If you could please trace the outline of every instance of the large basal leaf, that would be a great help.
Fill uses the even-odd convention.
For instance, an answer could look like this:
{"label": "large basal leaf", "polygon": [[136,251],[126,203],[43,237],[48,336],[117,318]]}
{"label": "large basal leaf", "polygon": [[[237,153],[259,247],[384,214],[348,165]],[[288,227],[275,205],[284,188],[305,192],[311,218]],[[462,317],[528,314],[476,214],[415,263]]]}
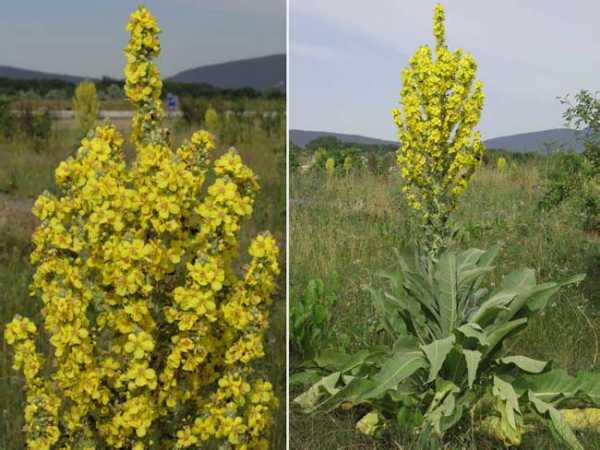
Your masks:
{"label": "large basal leaf", "polygon": [[388,390],[396,389],[401,382],[415,373],[419,369],[426,367],[427,363],[421,352],[417,351],[411,352],[403,352],[394,354],[382,367],[380,371],[372,377],[374,388],[366,394],[368,399],[378,398],[385,394]]}
{"label": "large basal leaf", "polygon": [[520,411],[517,393],[515,391],[512,385],[501,378],[497,376],[494,376],[493,381],[492,394],[496,397],[501,400],[503,407],[499,412],[501,413],[502,419],[506,421],[512,430],[518,431],[516,415],[520,415]]}
{"label": "large basal leaf", "polygon": [[456,394],[461,391],[454,383],[439,378],[436,383],[434,396],[425,415],[425,421],[430,425],[432,430],[436,435],[441,436],[447,427],[443,426],[444,419],[451,418],[450,423],[454,422],[455,414],[462,414],[462,407],[460,411],[456,411]]}
{"label": "large basal leaf", "polygon": [[351,381],[332,395],[320,403],[316,404],[309,410],[306,412],[313,412],[319,410],[327,412],[332,411],[343,403],[348,402],[354,405],[365,402],[368,396],[367,393],[373,390],[374,386],[372,379],[364,378],[353,378]]}
{"label": "large basal leaf", "polygon": [[500,290],[505,291],[519,291],[528,287],[535,286],[536,283],[535,272],[533,269],[527,268],[521,270],[512,272],[504,277],[502,281],[500,286]]}
{"label": "large basal leaf", "polygon": [[578,440],[573,431],[567,423],[561,413],[554,406],[549,403],[547,403],[537,397],[533,392],[529,391],[528,396],[529,401],[533,404],[535,408],[542,416],[549,417],[551,422],[552,428],[555,434],[572,450],[584,450],[581,444]]}
{"label": "large basal leaf", "polygon": [[499,358],[498,362],[507,365],[513,364],[518,367],[522,370],[526,372],[533,373],[539,373],[543,372],[546,368],[550,362],[541,361],[533,359],[523,356],[511,356],[507,357]]}
{"label": "large basal leaf", "polygon": [[584,372],[578,373],[576,377],[569,375],[564,369],[557,369],[539,374],[529,374],[523,375],[514,380],[513,384],[518,392],[523,393],[527,391],[533,392],[537,398],[545,402],[556,405],[563,399],[577,398],[586,399],[590,402],[597,405],[600,404],[600,373]]}
{"label": "large basal leaf", "polygon": [[527,318],[523,318],[515,320],[505,323],[495,325],[486,330],[487,334],[487,338],[489,342],[489,345],[484,352],[484,359],[500,344],[502,340],[509,336],[510,334],[524,326],[527,322]]}
{"label": "large basal leaf", "polygon": [[461,349],[463,354],[464,354],[467,367],[468,379],[468,384],[469,388],[471,388],[475,380],[479,364],[482,358],[481,352],[474,350]]}
{"label": "large basal leaf", "polygon": [[323,378],[312,386],[305,392],[294,399],[294,403],[298,405],[306,412],[310,412],[314,410],[323,394],[334,395],[341,389],[336,387],[337,384],[340,378],[340,372],[335,372]]}
{"label": "large basal leaf", "polygon": [[437,298],[442,336],[438,337],[447,337],[455,327],[457,323],[458,313],[458,303],[457,299],[458,289],[457,266],[456,257],[454,253],[448,252],[441,256],[436,268],[434,276],[436,282],[437,292]]}
{"label": "large basal leaf", "polygon": [[474,322],[469,322],[457,328],[457,331],[466,337],[476,339],[480,345],[485,346],[489,345],[489,340],[488,342],[487,336],[483,328],[478,324]]}
{"label": "large basal leaf", "polygon": [[367,358],[371,356],[371,352],[367,350],[361,350],[353,354],[348,354],[344,352],[335,351],[331,350],[327,350],[320,353],[313,359],[314,363],[319,367],[332,371],[335,371],[343,373],[347,372],[364,363]]}
{"label": "large basal leaf", "polygon": [[[540,310],[545,308],[549,300],[554,294],[555,292],[549,291],[545,291],[547,292],[536,293],[530,297],[527,303],[528,308],[532,311]],[[585,279],[586,275],[584,274],[577,274],[559,283],[555,283],[557,286],[556,291],[560,288],[573,284],[579,283]]]}
{"label": "large basal leaf", "polygon": [[452,349],[455,342],[455,336],[452,335],[446,338],[436,340],[427,345],[422,345],[421,348],[427,357],[430,366],[428,382],[435,380],[439,372],[445,361],[448,354]]}
{"label": "large basal leaf", "polygon": [[481,326],[485,326],[491,323],[493,323],[496,318],[502,311],[506,311],[511,301],[515,298],[516,294],[513,292],[508,292],[502,291],[493,294],[487,299],[468,317],[468,321],[471,322],[476,323]]}

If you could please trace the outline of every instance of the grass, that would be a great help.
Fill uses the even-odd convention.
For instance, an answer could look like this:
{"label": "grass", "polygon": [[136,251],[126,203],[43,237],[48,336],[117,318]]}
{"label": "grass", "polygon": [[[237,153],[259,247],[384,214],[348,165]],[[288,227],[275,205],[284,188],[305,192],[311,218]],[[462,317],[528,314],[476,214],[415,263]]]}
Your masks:
{"label": "grass", "polygon": [[[570,371],[600,369],[600,240],[580,231],[570,224],[568,211],[560,209],[548,215],[540,215],[535,208],[541,193],[539,172],[544,160],[530,162],[504,175],[491,168],[482,167],[476,175],[454,217],[463,226],[458,238],[460,247],[487,248],[500,241],[503,249],[489,282],[497,284],[503,275],[523,267],[534,267],[540,280],[559,280],[583,271],[589,275],[581,285],[561,291],[555,305],[531,323],[527,329],[509,342],[511,350],[534,358],[555,360],[556,365]],[[346,343],[348,353],[380,341],[374,331],[374,311],[364,287],[376,281],[373,273],[393,263],[393,249],[411,240],[417,233],[413,218],[402,197],[397,173],[377,176],[366,171],[329,179],[325,174],[310,172],[294,173],[291,178],[290,281],[290,302],[294,303],[310,279],[337,272],[340,286],[339,300],[331,325],[339,336],[338,349]],[[354,427],[360,416],[355,410],[308,416],[291,407],[290,448],[302,450],[412,448],[406,437],[391,433],[377,440],[359,434]],[[473,449],[502,448],[473,436],[472,430],[464,429],[452,436],[446,447],[453,449]],[[523,448],[559,449],[547,433],[529,436]],[[582,436],[585,449],[600,448],[600,436]],[[301,361],[298,355],[291,354],[292,373]],[[294,388],[291,392],[292,399],[303,390]]]}
{"label": "grass", "polygon": [[[37,221],[30,211],[34,199],[45,190],[54,190],[53,173],[59,162],[75,152],[81,133],[71,120],[56,123],[51,137],[39,153],[34,152],[26,141],[0,142],[0,392],[0,450],[19,450],[24,448],[22,376],[12,369],[11,353],[3,337],[4,327],[17,313],[34,319],[36,323],[41,324],[39,299],[29,296],[28,290],[33,270],[28,260],[31,249],[30,238]],[[282,266],[285,259],[285,141],[283,130],[268,133],[250,123],[240,125],[241,131],[235,139],[230,136],[222,136],[219,153],[234,145],[239,151],[244,161],[258,175],[261,188],[256,200],[253,217],[242,226],[240,242],[242,254],[249,239],[261,231],[270,230],[280,244]],[[281,406],[276,413],[276,423],[270,440],[274,448],[285,448],[286,436],[285,403],[286,344],[285,315],[285,266],[278,281],[279,288],[272,308],[271,324],[265,343],[267,355],[260,367],[274,384]],[[175,146],[190,135],[194,128],[181,122],[165,124],[175,130],[172,139]],[[124,132],[128,132],[127,121],[115,124]],[[130,158],[133,152],[130,145],[126,145],[125,152]]]}

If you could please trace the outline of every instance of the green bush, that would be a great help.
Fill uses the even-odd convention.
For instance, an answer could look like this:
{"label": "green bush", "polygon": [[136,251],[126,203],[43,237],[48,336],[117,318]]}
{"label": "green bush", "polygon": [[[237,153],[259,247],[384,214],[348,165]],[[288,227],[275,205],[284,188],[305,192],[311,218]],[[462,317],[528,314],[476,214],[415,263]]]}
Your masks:
{"label": "green bush", "polygon": [[334,309],[338,300],[338,279],[337,274],[333,272],[326,283],[321,279],[314,279],[309,281],[297,302],[293,302],[290,308],[290,342],[294,349],[302,356],[306,358],[314,357],[318,351],[323,350],[332,343],[336,333],[331,328]]}

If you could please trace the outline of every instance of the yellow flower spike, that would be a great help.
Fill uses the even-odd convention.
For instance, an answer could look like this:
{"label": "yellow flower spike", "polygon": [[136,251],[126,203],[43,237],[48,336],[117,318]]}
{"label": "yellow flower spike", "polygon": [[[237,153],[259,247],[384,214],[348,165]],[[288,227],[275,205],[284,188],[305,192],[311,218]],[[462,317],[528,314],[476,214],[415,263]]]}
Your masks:
{"label": "yellow flower spike", "polygon": [[[136,148],[136,159],[128,164],[121,151],[124,140],[113,125],[99,126],[83,139],[75,155],[59,164],[55,174],[58,192],[42,194],[35,203],[34,212],[41,221],[34,234],[31,260],[36,269],[31,286],[43,303],[43,324],[17,316],[4,330],[5,341],[13,347],[13,366],[25,375],[25,429],[29,449],[53,448],[58,441],[66,448],[169,448],[173,446],[172,425],[176,425],[177,446],[236,446],[240,448],[268,448],[266,437],[276,401],[270,384],[257,378],[253,363],[264,356],[263,339],[279,271],[277,243],[269,233],[259,234],[247,248],[252,260],[242,268],[237,259],[242,219],[251,215],[259,182],[234,149],[229,149],[213,162],[209,159],[216,146],[213,135],[198,130],[179,149],[172,151],[159,125],[162,114],[160,94],[162,84],[154,59],[160,51],[157,22],[146,8],[141,7],[132,14],[128,26],[130,38],[126,51],[126,93],[137,109],[132,120],[132,139]],[[41,325],[52,347],[47,364],[34,345]],[[194,411],[198,416],[181,418],[180,411]],[[215,180],[207,189],[205,179]]]}
{"label": "yellow flower spike", "polygon": [[483,148],[480,135],[474,129],[479,121],[484,99],[481,82],[475,79],[477,66],[472,56],[460,50],[450,51],[446,45],[445,32],[445,10],[438,4],[434,7],[433,34],[436,42],[435,53],[427,46],[420,46],[402,71],[401,108],[395,108],[392,112],[392,118],[398,129],[398,137],[401,144],[397,154],[397,160],[405,185],[403,189],[409,204],[420,218],[424,231],[425,246],[429,253],[435,255],[447,245],[452,231],[447,226],[450,213],[454,210],[469,181],[482,158]]}

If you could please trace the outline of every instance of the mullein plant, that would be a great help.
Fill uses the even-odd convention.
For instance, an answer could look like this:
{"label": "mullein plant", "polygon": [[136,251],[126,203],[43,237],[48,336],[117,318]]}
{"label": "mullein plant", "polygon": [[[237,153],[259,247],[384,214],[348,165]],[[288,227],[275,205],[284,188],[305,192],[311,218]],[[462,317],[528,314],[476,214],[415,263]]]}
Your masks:
{"label": "mullein plant", "polygon": [[380,273],[384,285],[369,288],[377,321],[378,341],[386,344],[364,348],[353,354],[331,351],[322,352],[303,364],[304,372],[293,378],[299,382],[312,382],[312,386],[294,401],[306,413],[358,407],[366,413],[356,426],[361,432],[376,435],[394,429],[417,441],[418,448],[439,450],[447,444],[448,435],[470,426],[472,434],[481,434],[510,446],[520,446],[527,431],[546,429],[570,449],[584,450],[574,431],[600,429],[600,373],[582,372],[574,376],[553,367],[552,363],[510,353],[503,344],[527,326],[531,319],[545,310],[561,288],[580,282],[585,276],[577,275],[561,282],[538,282],[534,269],[523,269],[506,275],[498,287],[486,286],[486,275],[492,272],[499,249],[456,251],[448,248],[451,234],[448,219],[481,158],[483,149],[478,133],[472,132],[481,112],[483,97],[480,83],[474,81],[475,64],[472,58],[461,51],[449,52],[444,40],[444,10],[437,4],[434,15],[434,34],[437,42],[435,62],[427,46],[419,49],[404,72],[403,111],[396,110],[394,117],[399,126],[402,143],[398,159],[405,181],[405,192],[409,203],[420,216],[425,230],[417,248],[408,248],[397,252],[396,265]]}
{"label": "mullein plant", "polygon": [[[233,148],[211,163],[215,142],[207,131],[198,131],[174,152],[169,148],[168,131],[159,127],[164,114],[160,98],[162,83],[154,60],[160,52],[159,27],[150,12],[142,5],[129,17],[125,91],[135,106],[131,138],[136,150],[136,159],[128,165],[121,150],[123,139],[113,125],[100,125],[83,139],[76,155],[61,163],[56,170],[57,196],[46,192],[37,199],[33,210],[41,222],[33,235],[34,250],[30,258],[36,267],[31,289],[42,300],[42,327],[19,315],[5,328],[5,341],[14,348],[14,368],[23,372],[26,397],[24,430],[28,449],[159,448],[198,448],[216,444],[219,448],[266,449],[273,408],[278,404],[271,383],[262,377],[254,362],[265,356],[263,342],[278,269],[278,245],[268,232],[257,236],[249,244],[250,261],[238,271],[238,234],[242,220],[251,216],[258,180]],[[45,355],[36,346],[42,339],[50,342]]]}
{"label": "mullein plant", "polygon": [[448,223],[450,217],[475,170],[481,161],[484,148],[479,133],[475,128],[480,118],[484,101],[482,83],[476,79],[477,64],[472,56],[460,49],[451,52],[447,46],[445,36],[445,15],[443,7],[437,4],[434,11],[433,32],[436,43],[434,51],[427,45],[420,46],[402,72],[401,108],[393,109],[393,118],[397,126],[401,146],[397,154],[397,159],[404,182],[403,190],[410,205],[418,214],[424,233],[422,244],[432,256],[447,246],[452,233]]}

